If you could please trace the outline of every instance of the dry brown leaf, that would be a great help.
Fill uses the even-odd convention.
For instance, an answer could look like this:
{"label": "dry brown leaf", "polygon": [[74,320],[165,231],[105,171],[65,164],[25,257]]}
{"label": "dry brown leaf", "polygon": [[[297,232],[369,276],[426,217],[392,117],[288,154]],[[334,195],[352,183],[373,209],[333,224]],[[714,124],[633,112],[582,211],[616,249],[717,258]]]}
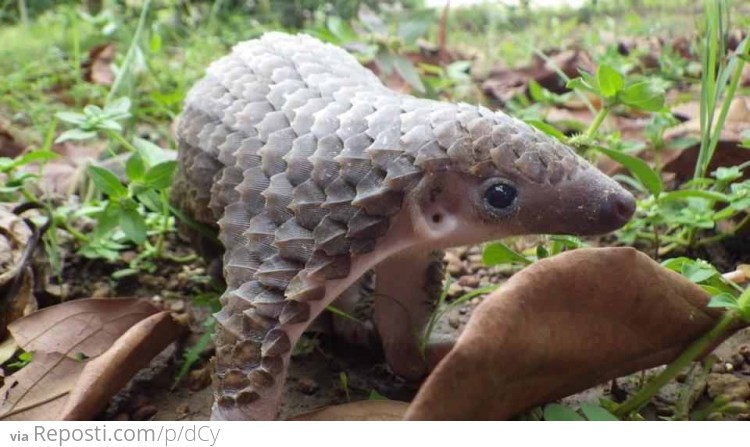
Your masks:
{"label": "dry brown leaf", "polygon": [[408,403],[404,402],[388,400],[368,400],[354,402],[338,405],[328,406],[291,418],[292,421],[392,421],[401,420],[409,405]]}
{"label": "dry brown leaf", "polygon": [[47,353],[42,352],[34,354],[32,361],[25,367],[6,379],[6,383],[0,390],[0,420],[58,420],[58,416],[66,403],[68,394],[84,367],[85,363],[65,356],[59,353]]}
{"label": "dry brown leaf", "polygon": [[714,325],[718,313],[705,307],[708,297],[702,289],[632,248],[606,248],[602,249],[580,249],[537,262],[515,275],[476,309],[456,345],[440,363],[423,385],[406,415],[406,419],[507,419],[532,406],[566,396],[610,379],[669,362],[688,344]]}
{"label": "dry brown leaf", "polygon": [[113,84],[115,78],[115,74],[112,70],[112,64],[114,60],[115,52],[115,46],[111,43],[106,43],[92,48],[89,52],[89,60],[83,65],[84,71],[84,80],[91,83],[96,84],[109,86]]}
{"label": "dry brown leaf", "polygon": [[149,302],[140,299],[79,299],[43,309],[13,323],[8,327],[18,344],[26,351],[58,352],[73,358],[79,358],[81,354],[87,358],[99,356],[111,347],[114,342],[133,325],[159,311]]}
{"label": "dry brown leaf", "polygon": [[127,384],[130,379],[154,357],[176,339],[182,331],[182,327],[175,321],[168,312],[160,312],[141,321],[122,335],[109,350],[86,364],[69,396],[67,403],[60,416],[61,420],[89,420],[105,408],[111,397]]}
{"label": "dry brown leaf", "polygon": [[7,379],[4,387],[0,389],[0,419],[21,420],[84,420],[93,418],[126,383],[157,354],[178,337],[182,329],[167,312],[159,312],[157,308],[143,299],[83,299],[64,303],[44,309],[15,322],[9,327],[15,339],[22,348],[34,354],[31,363]]}

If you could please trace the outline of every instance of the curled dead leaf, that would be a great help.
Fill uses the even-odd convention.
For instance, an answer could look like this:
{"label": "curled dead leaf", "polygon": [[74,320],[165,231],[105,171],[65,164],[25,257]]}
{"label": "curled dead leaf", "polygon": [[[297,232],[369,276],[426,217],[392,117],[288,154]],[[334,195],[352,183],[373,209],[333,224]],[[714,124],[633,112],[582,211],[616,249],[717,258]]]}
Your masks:
{"label": "curled dead leaf", "polygon": [[686,345],[712,327],[719,313],[705,307],[709,297],[701,288],[631,248],[605,248],[601,249],[580,249],[540,261],[516,274],[477,308],[457,343],[427,379],[406,414],[407,419],[428,420],[507,419],[532,406],[569,395],[610,379],[662,364],[676,357]]}

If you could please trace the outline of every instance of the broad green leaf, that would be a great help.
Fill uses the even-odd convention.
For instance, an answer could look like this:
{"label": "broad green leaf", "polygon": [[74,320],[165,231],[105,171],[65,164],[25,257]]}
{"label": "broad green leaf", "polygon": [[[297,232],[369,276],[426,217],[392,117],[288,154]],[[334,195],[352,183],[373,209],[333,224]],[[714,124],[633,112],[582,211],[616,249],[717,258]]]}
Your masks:
{"label": "broad green leaf", "polygon": [[406,44],[410,45],[415,43],[417,39],[425,35],[433,21],[432,20],[432,14],[430,10],[428,15],[423,12],[414,13],[407,19],[399,22],[398,27],[397,34]]}
{"label": "broad green leaf", "polygon": [[696,261],[690,261],[692,262],[687,262],[682,265],[681,274],[694,283],[700,283],[718,274],[718,272],[708,263]]}
{"label": "broad green leaf", "polygon": [[99,239],[111,232],[117,226],[119,222],[122,209],[117,202],[109,202],[103,211],[99,215],[97,219],[97,226],[95,230],[95,238]]}
{"label": "broad green leaf", "polygon": [[663,89],[656,87],[647,81],[642,81],[629,86],[622,92],[621,99],[623,103],[631,107],[641,110],[655,112],[663,108],[665,99],[665,93]]}
{"label": "broad green leaf", "polygon": [[164,205],[161,200],[159,193],[152,189],[151,189],[141,192],[136,195],[137,199],[146,206],[146,208],[153,212],[159,213],[163,213],[163,207]]}
{"label": "broad green leaf", "polygon": [[66,122],[79,126],[86,122],[86,116],[80,113],[70,112],[58,112],[55,116],[60,120]]}
{"label": "broad green leaf", "polygon": [[596,147],[596,149],[613,159],[627,168],[654,196],[658,196],[661,192],[663,188],[662,182],[660,176],[644,161],[639,158],[617,151],[600,147]]}
{"label": "broad green leaf", "polygon": [[619,421],[619,419],[607,410],[600,406],[587,403],[583,403],[581,406],[581,410],[586,417],[590,421]]}
{"label": "broad green leaf", "polygon": [[545,421],[584,421],[585,419],[572,409],[559,404],[549,404],[545,406],[543,413]]}
{"label": "broad green leaf", "polygon": [[122,185],[117,177],[111,172],[105,168],[94,166],[89,166],[88,171],[90,177],[96,186],[103,192],[113,198],[122,198],[127,196],[127,189]]}
{"label": "broad green leaf", "polygon": [[143,244],[145,242],[147,234],[147,225],[142,215],[138,212],[137,208],[131,207],[127,207],[122,210],[119,221],[121,229],[130,240],[139,245]]}
{"label": "broad green leaf", "polygon": [[403,79],[413,88],[419,92],[424,92],[425,90],[424,86],[418,73],[411,61],[405,57],[400,55],[395,55],[393,59],[394,68]]}
{"label": "broad green leaf", "polygon": [[14,166],[22,166],[30,163],[36,161],[47,161],[55,159],[59,157],[59,154],[56,153],[49,150],[33,150],[35,151],[28,152],[14,161]]}
{"label": "broad green leaf", "polygon": [[585,91],[591,93],[599,95],[598,89],[593,85],[585,81],[582,77],[578,77],[570,80],[566,83],[566,87],[569,89]]}
{"label": "broad green leaf", "polygon": [[549,124],[542,121],[536,120],[527,120],[526,123],[551,136],[561,141],[565,141],[567,138],[565,134],[553,126]]}
{"label": "broad green leaf", "polygon": [[147,140],[135,137],[132,142],[145,163],[146,167],[151,167],[156,165],[165,161],[174,160],[174,151],[164,149],[153,143]]}
{"label": "broad green leaf", "polygon": [[137,153],[133,153],[128,159],[126,163],[126,174],[129,180],[133,181],[142,179],[145,173],[145,166],[142,157]]}
{"label": "broad green leaf", "polygon": [[726,292],[724,292],[712,297],[706,307],[713,308],[738,309],[739,305],[737,299],[732,295]]}
{"label": "broad green leaf", "polygon": [[331,32],[339,41],[343,43],[352,41],[357,39],[357,35],[351,27],[348,22],[345,21],[337,16],[333,15],[328,18],[326,23],[327,27]]}
{"label": "broad green leaf", "polygon": [[164,189],[170,186],[172,181],[173,175],[177,165],[176,161],[165,161],[150,168],[144,175],[144,183],[148,186],[155,189]]}
{"label": "broad green leaf", "polygon": [[506,263],[518,263],[528,265],[533,262],[529,259],[513,250],[506,245],[500,242],[493,242],[485,245],[483,252],[483,264],[489,266]]}
{"label": "broad green leaf", "polygon": [[599,89],[603,97],[608,98],[612,98],[624,88],[625,82],[624,78],[618,71],[606,64],[600,64],[597,70],[597,81],[599,85]]}

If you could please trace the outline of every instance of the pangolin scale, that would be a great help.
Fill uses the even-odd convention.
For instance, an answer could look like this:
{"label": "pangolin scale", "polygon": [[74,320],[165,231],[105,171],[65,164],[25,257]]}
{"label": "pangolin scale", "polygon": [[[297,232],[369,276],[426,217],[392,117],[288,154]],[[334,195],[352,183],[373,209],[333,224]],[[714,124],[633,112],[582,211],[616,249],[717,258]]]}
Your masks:
{"label": "pangolin scale", "polygon": [[[481,178],[510,167],[525,182],[555,191],[555,185],[565,185],[583,172],[595,170],[568,148],[516,119],[480,106],[421,99],[386,88],[375,75],[344,50],[304,35],[269,33],[258,39],[238,44],[229,55],[214,62],[190,92],[178,125],[179,168],[173,189],[173,201],[184,212],[199,222],[219,227],[227,289],[221,300],[223,308],[217,315],[214,419],[262,419],[275,417],[291,349],[304,328],[332,298],[331,291],[346,288],[377,261],[381,242],[406,204],[405,197],[442,173],[459,171],[462,176]],[[555,225],[534,224],[544,216],[541,210],[524,216],[522,228],[507,233],[557,232]],[[614,182],[605,184],[613,194],[621,194]]]}

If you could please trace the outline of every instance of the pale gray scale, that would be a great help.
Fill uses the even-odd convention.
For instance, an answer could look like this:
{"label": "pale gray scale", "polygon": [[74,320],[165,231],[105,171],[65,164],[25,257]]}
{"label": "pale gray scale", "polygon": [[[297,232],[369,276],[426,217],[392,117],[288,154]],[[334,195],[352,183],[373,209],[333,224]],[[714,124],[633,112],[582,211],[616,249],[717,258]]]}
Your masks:
{"label": "pale gray scale", "polygon": [[341,279],[349,275],[351,258],[349,253],[343,255],[333,256],[329,256],[321,251],[315,251],[308,262],[305,264],[304,271],[312,280],[320,280],[318,281]]}
{"label": "pale gray scale", "polygon": [[270,79],[273,83],[277,84],[281,84],[285,81],[303,81],[295,66],[293,62],[288,65],[284,67],[278,68],[273,72]]}
{"label": "pale gray scale", "polygon": [[283,111],[277,110],[266,113],[262,120],[255,126],[258,131],[258,137],[264,142],[268,142],[270,134],[279,130],[290,128],[290,125]]}
{"label": "pale gray scale", "polygon": [[243,173],[239,168],[233,167],[227,167],[220,171],[219,177],[216,182],[212,185],[209,206],[215,216],[221,216],[226,205],[240,199],[240,193],[234,188],[243,181]]}
{"label": "pale gray scale", "polygon": [[310,101],[317,98],[320,98],[319,94],[316,90],[308,88],[299,88],[299,89],[287,95],[283,108],[287,116],[288,119],[292,124],[297,115],[297,110],[305,105]]}
{"label": "pale gray scale", "polygon": [[233,291],[233,295],[238,299],[231,300],[226,303],[226,306],[234,313],[239,314],[253,307],[252,302],[253,295],[251,294],[255,291],[248,287],[253,281],[249,281],[242,284]]}
{"label": "pale gray scale", "polygon": [[463,129],[468,130],[469,123],[473,120],[481,117],[478,110],[476,106],[474,106],[464,103],[459,103],[458,106],[457,122],[461,125]]}
{"label": "pale gray scale", "polygon": [[334,180],[339,176],[339,163],[334,160],[342,150],[343,144],[340,139],[333,133],[319,138],[316,150],[313,155],[309,158],[313,166],[311,177],[320,187],[324,189]]}
{"label": "pale gray scale", "polygon": [[444,148],[435,140],[427,141],[427,142],[420,147],[414,160],[415,166],[416,166],[425,171],[437,171],[445,169],[451,164],[451,160],[447,155]]}
{"label": "pale gray scale", "polygon": [[294,188],[293,195],[293,199],[288,208],[294,211],[294,216],[298,224],[311,231],[329,212],[320,206],[325,202],[326,198],[324,191],[313,179],[309,179]]}
{"label": "pale gray scale", "polygon": [[481,116],[472,120],[468,123],[467,128],[472,139],[475,141],[481,138],[491,137],[493,123],[490,119]]}
{"label": "pale gray scale", "polygon": [[266,143],[258,152],[262,159],[262,165],[267,175],[274,175],[283,172],[287,169],[286,162],[283,157],[291,150],[293,141],[298,137],[291,128],[285,128],[277,131],[270,134]]}
{"label": "pale gray scale", "polygon": [[251,250],[258,259],[265,260],[278,253],[278,249],[272,245],[273,243],[278,226],[267,212],[266,210],[252,217],[243,236]]}
{"label": "pale gray scale", "polygon": [[221,121],[224,125],[233,130],[238,130],[237,121],[237,115],[247,106],[248,102],[241,98],[238,98],[226,109],[221,117]]}
{"label": "pale gray scale", "polygon": [[433,128],[445,122],[456,122],[458,113],[457,106],[453,104],[441,103],[440,102],[440,106],[432,110],[429,114],[429,120]]}
{"label": "pale gray scale", "polygon": [[239,149],[235,152],[236,162],[236,166],[244,170],[257,166],[260,166],[262,161],[258,151],[262,148],[264,143],[257,137],[247,137],[242,143]]}
{"label": "pale gray scale", "polygon": [[262,192],[266,190],[270,184],[270,180],[261,166],[257,166],[248,169],[242,173],[243,178],[241,182],[236,186],[236,190],[240,196],[241,201],[246,204],[248,211],[253,215],[260,213],[265,205],[265,197],[262,196]]}
{"label": "pale gray scale", "polygon": [[247,68],[242,68],[242,73],[237,77],[230,78],[224,81],[224,87],[228,89],[236,98],[245,100],[250,102],[251,98],[246,97],[247,86],[259,82],[258,77],[253,73],[248,71]]}
{"label": "pale gray scale", "polygon": [[[255,276],[259,282],[266,286],[278,289],[282,291],[286,288],[293,277],[303,268],[303,264],[283,258],[277,254],[262,263],[258,269]],[[283,300],[283,295],[280,296]]]}
{"label": "pale gray scale", "polygon": [[241,146],[243,140],[248,137],[244,131],[234,131],[227,135],[225,139],[218,147],[219,154],[217,158],[226,166],[234,166],[236,159],[235,155]]}
{"label": "pale gray scale", "polygon": [[355,185],[372,168],[370,157],[365,151],[371,145],[373,140],[367,134],[363,133],[351,137],[344,141],[344,147],[340,154],[335,157],[335,161],[339,163],[340,167],[339,175],[350,184]]}
{"label": "pale gray scale", "polygon": [[386,172],[379,168],[373,167],[370,172],[361,179],[356,188],[357,194],[355,198],[352,202],[352,205],[363,209],[371,216],[390,216],[398,212],[400,209],[403,197],[403,191],[393,190],[383,183],[386,176]]}
{"label": "pale gray scale", "polygon": [[246,245],[239,245],[226,253],[224,257],[224,270],[228,287],[235,288],[253,279],[261,262],[260,258]]}
{"label": "pale gray scale", "polygon": [[330,103],[314,114],[314,122],[310,129],[311,132],[319,139],[335,133],[339,126],[338,116],[347,110],[347,106],[345,104],[337,103]]}
{"label": "pale gray scale", "polygon": [[288,208],[293,198],[293,192],[294,188],[288,180],[285,174],[281,172],[270,177],[270,183],[267,189],[260,194],[266,199],[265,207],[265,211],[271,219],[277,226],[282,224],[293,217],[293,212]]}
{"label": "pale gray scale", "polygon": [[357,213],[352,217],[347,224],[348,225],[347,236],[349,238],[368,239],[373,239],[373,240],[385,235],[389,226],[389,221],[387,217],[381,216],[371,216],[364,209],[359,209]]}
{"label": "pale gray scale", "polygon": [[421,170],[415,166],[413,157],[407,154],[403,154],[388,166],[387,174],[383,182],[388,187],[395,190],[408,190],[413,186],[417,184],[423,174]]}
{"label": "pale gray scale", "polygon": [[211,150],[206,150],[218,159],[220,151],[220,145],[224,142],[231,131],[228,127],[223,124],[218,124],[212,133],[208,137],[206,143]]}
{"label": "pale gray scale", "polygon": [[328,99],[318,98],[313,98],[302,106],[294,110],[295,115],[291,123],[292,129],[299,135],[303,135],[309,133],[316,119],[316,114],[325,108],[329,103]]}
{"label": "pale gray scale", "polygon": [[353,102],[352,107],[348,110],[340,115],[339,116],[340,126],[336,132],[337,135],[344,141],[347,139],[356,135],[365,133],[368,129],[367,116],[374,112],[373,108],[369,103]]}
{"label": "pale gray scale", "polygon": [[457,121],[443,121],[436,125],[433,124],[433,128],[432,130],[439,145],[446,150],[452,146],[460,138],[464,137],[466,133],[460,126]]}
{"label": "pale gray scale", "polygon": [[272,106],[264,97],[262,100],[248,103],[243,110],[236,115],[236,128],[246,131],[250,129],[255,130],[255,126],[263,120],[266,115],[274,111]]}
{"label": "pale gray scale", "polygon": [[477,159],[471,139],[468,135],[466,136],[458,137],[447,149],[446,154],[459,166],[460,166],[467,171],[473,166],[482,160]]}
{"label": "pale gray scale", "polygon": [[277,84],[273,84],[270,88],[270,90],[267,96],[269,102],[273,105],[276,110],[282,110],[285,104],[288,95],[298,90],[305,88],[306,84],[302,80],[294,79],[286,79]]}
{"label": "pale gray scale", "polygon": [[420,148],[428,141],[434,140],[435,137],[429,124],[422,124],[413,127],[402,135],[400,139],[401,145],[405,153],[410,155],[413,157],[417,155]]}
{"label": "pale gray scale", "polygon": [[297,186],[309,179],[313,169],[313,165],[308,158],[313,154],[317,147],[317,141],[314,135],[310,134],[306,134],[298,137],[292,143],[292,149],[282,158],[286,163],[286,174],[288,179],[292,185]]}
{"label": "pale gray scale", "polygon": [[298,224],[295,219],[289,219],[278,228],[275,234],[275,239],[273,244],[279,251],[280,256],[285,259],[289,259],[298,262],[304,263],[309,259],[312,254],[315,242],[312,232]]}
{"label": "pale gray scale", "polygon": [[225,207],[224,214],[218,223],[221,231],[219,237],[225,247],[230,247],[247,244],[248,240],[244,233],[248,229],[253,218],[247,211],[245,204],[238,202],[233,202]]}
{"label": "pale gray scale", "polygon": [[315,228],[312,233],[314,238],[314,249],[322,251],[329,256],[343,255],[349,252],[350,242],[347,236],[348,229],[346,223],[335,219],[330,216],[326,216]]}
{"label": "pale gray scale", "polygon": [[404,151],[400,144],[401,132],[398,126],[395,125],[379,133],[371,145],[365,152],[371,157],[371,164],[384,170],[388,167],[390,163],[404,153]]}
{"label": "pale gray scale", "polygon": [[[349,206],[356,195],[356,191],[354,186],[346,181],[343,177],[338,177],[325,188],[325,201],[322,206],[327,209],[331,210],[338,209]],[[343,215],[341,221],[347,221],[349,218],[343,219]]]}

